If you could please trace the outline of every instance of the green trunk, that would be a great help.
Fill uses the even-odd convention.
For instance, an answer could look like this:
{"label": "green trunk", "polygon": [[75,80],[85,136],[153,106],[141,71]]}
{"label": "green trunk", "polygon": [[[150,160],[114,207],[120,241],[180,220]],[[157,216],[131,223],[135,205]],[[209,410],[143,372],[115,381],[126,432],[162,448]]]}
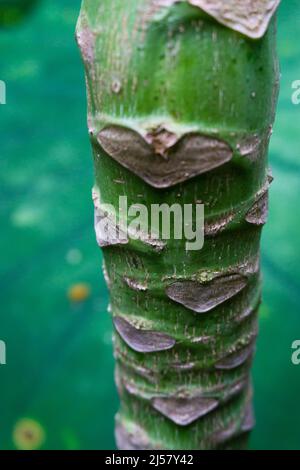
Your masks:
{"label": "green trunk", "polygon": [[[267,150],[274,118],[278,89],[278,66],[275,48],[275,20],[273,16],[279,1],[255,0],[231,0],[224,6],[221,1],[193,0],[84,0],[77,28],[77,37],[85,65],[89,101],[88,124],[94,155],[96,181],[93,193],[96,210],[96,230],[98,243],[103,249],[106,277],[111,293],[111,310],[115,328],[116,379],[121,399],[121,407],[116,420],[116,436],[119,449],[200,449],[243,448],[253,424],[250,370],[257,332],[257,314],[261,296],[259,261],[261,229],[266,220],[268,188],[272,179],[268,169]],[[140,239],[116,240],[108,226],[105,238],[98,225],[109,204],[119,208],[119,196],[128,196],[128,206],[142,204],[150,208],[152,204],[194,204],[203,202],[205,206],[205,241],[202,250],[186,250],[186,240],[156,240],[145,232]],[[123,214],[118,214],[120,233]]]}

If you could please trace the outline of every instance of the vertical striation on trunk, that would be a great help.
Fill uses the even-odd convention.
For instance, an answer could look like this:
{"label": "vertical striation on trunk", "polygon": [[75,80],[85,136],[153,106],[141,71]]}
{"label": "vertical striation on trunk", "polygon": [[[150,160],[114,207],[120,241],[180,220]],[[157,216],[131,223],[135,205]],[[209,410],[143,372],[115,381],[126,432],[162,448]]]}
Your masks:
{"label": "vertical striation on trunk", "polygon": [[115,331],[116,380],[122,405],[116,419],[116,436],[119,449],[235,449],[244,447],[253,424],[250,371],[257,333],[257,314],[261,296],[260,264],[259,260],[261,231],[267,216],[268,189],[272,179],[268,167],[267,151],[273,124],[278,91],[278,65],[276,53],[276,29],[274,13],[279,1],[260,0],[252,1],[232,0],[228,2],[198,0],[84,0],[77,28],[77,38],[85,66],[88,95],[88,125],[94,156],[96,181],[93,192],[97,225],[103,204],[111,204],[118,209],[120,196],[127,196],[129,206],[141,203],[150,208],[152,204],[194,204],[201,201],[205,204],[205,242],[202,251],[186,251],[185,240],[155,240],[146,232],[140,241],[130,237],[120,242],[111,234],[106,240],[96,224],[97,241],[103,250],[106,280],[111,294],[111,309]]}

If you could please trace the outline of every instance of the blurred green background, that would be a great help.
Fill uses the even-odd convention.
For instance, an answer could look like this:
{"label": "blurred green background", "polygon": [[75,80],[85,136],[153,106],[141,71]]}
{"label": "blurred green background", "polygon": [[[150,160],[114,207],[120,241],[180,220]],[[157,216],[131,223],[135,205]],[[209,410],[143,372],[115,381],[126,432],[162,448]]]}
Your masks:
{"label": "blurred green background", "polygon": [[[0,179],[1,255],[0,276],[1,280],[0,337],[7,344],[7,364],[0,366],[0,449],[30,448],[55,449],[114,449],[113,425],[118,400],[113,380],[113,365],[110,318],[107,312],[108,297],[101,270],[101,254],[96,245],[93,229],[93,210],[91,200],[93,177],[92,161],[86,127],[86,108],[83,69],[74,39],[74,31],[81,0],[40,0],[22,20],[20,13],[0,19],[0,79],[7,83],[7,104],[0,106],[1,164]],[[275,178],[271,193],[271,215],[263,240],[264,302],[261,309],[260,334],[254,368],[255,401],[257,424],[251,440],[251,449],[300,449],[300,368],[291,364],[291,343],[300,337],[300,250],[299,246],[300,168],[300,106],[291,104],[292,82],[300,78],[300,21],[299,0],[283,1],[279,14],[279,49],[282,73],[281,93],[276,126],[271,146],[270,158]],[[0,6],[15,1],[0,0]]]}

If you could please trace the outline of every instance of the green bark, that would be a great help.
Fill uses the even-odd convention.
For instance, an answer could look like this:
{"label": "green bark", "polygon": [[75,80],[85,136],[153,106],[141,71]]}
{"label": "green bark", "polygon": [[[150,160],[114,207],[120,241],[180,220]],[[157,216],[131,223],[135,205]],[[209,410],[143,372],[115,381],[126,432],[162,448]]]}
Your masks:
{"label": "green bark", "polygon": [[272,179],[268,169],[267,150],[274,118],[278,89],[278,66],[275,43],[276,28],[274,14],[278,2],[231,0],[224,16],[222,2],[216,1],[213,11],[210,2],[202,0],[84,0],[77,28],[77,37],[85,65],[88,94],[88,122],[94,157],[96,179],[93,196],[98,215],[103,202],[119,207],[119,196],[128,196],[128,206],[142,202],[150,209],[151,204],[194,204],[201,201],[205,204],[205,242],[202,251],[186,251],[185,240],[154,241],[147,233],[142,240],[129,239],[128,243],[104,242],[97,228],[97,239],[103,250],[106,277],[111,293],[111,310],[115,328],[116,380],[122,405],[116,419],[116,436],[119,449],[196,449],[243,448],[253,424],[250,370],[257,331],[257,314],[261,296],[261,283],[259,267],[260,236],[267,214],[268,187]]}

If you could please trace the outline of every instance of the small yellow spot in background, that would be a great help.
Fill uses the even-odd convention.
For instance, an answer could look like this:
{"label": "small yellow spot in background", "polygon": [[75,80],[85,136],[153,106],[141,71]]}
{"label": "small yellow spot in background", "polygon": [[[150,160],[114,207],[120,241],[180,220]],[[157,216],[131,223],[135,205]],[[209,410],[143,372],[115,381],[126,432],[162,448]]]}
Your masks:
{"label": "small yellow spot in background", "polygon": [[68,291],[68,298],[73,302],[77,303],[85,301],[89,297],[91,293],[91,289],[89,285],[85,283],[80,283],[72,285]]}
{"label": "small yellow spot in background", "polygon": [[32,419],[24,418],[17,422],[13,431],[13,440],[15,447],[19,450],[36,450],[40,448],[43,444],[45,440],[45,432],[42,426],[36,421]]}

